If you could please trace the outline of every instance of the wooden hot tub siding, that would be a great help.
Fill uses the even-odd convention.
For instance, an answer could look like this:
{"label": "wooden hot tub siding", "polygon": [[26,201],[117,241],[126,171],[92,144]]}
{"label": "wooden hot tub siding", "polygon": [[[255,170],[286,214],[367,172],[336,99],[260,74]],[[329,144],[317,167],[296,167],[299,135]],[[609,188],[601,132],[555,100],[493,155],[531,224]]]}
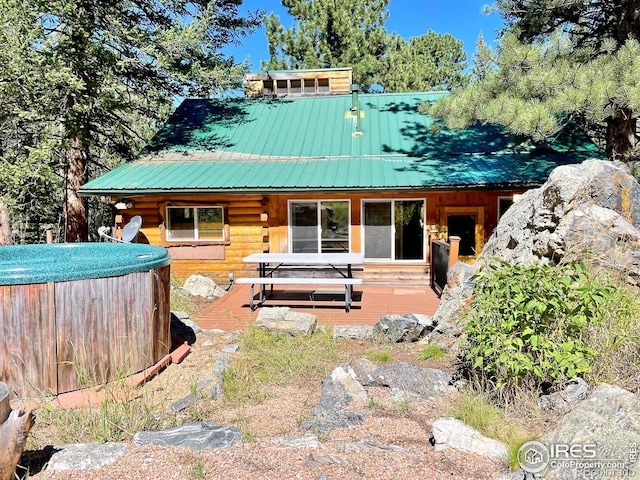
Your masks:
{"label": "wooden hot tub siding", "polygon": [[170,266],[142,272],[135,272],[120,276],[38,284],[0,286],[0,297],[3,308],[0,312],[0,331],[3,341],[0,345],[0,377],[20,398],[61,393],[108,382],[141,370],[155,363],[169,352],[171,341],[170,332],[169,282]]}

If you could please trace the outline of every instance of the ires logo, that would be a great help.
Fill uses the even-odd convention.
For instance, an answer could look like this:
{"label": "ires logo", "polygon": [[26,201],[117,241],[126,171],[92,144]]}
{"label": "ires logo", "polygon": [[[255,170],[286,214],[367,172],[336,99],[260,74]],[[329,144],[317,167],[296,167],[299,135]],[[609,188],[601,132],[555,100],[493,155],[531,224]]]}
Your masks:
{"label": "ires logo", "polygon": [[518,452],[518,462],[524,471],[532,473],[538,473],[542,471],[551,464],[555,463],[559,460],[594,459],[597,453],[597,446],[594,444],[577,444],[573,445],[563,444],[551,444],[548,446],[540,442],[534,441],[530,441],[522,445]]}

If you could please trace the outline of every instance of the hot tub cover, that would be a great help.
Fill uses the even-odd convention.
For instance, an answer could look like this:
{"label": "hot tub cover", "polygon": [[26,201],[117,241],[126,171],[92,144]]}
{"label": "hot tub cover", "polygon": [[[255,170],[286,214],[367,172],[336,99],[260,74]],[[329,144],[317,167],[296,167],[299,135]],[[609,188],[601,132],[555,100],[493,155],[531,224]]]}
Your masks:
{"label": "hot tub cover", "polygon": [[0,285],[34,284],[52,282],[60,282],[96,278],[119,276],[135,272],[141,272],[159,268],[170,264],[170,256],[165,248],[143,244],[105,243],[73,243],[0,246]]}

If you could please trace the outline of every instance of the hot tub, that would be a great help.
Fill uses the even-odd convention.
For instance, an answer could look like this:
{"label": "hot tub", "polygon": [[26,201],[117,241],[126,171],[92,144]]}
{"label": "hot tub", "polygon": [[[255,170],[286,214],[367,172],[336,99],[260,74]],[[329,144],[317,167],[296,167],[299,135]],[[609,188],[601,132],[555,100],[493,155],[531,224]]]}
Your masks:
{"label": "hot tub", "polygon": [[170,258],[166,249],[149,245],[114,243],[72,243],[62,244],[0,246],[0,379],[21,398],[61,393],[109,382],[139,371],[155,363],[167,354],[171,345],[169,292]]}

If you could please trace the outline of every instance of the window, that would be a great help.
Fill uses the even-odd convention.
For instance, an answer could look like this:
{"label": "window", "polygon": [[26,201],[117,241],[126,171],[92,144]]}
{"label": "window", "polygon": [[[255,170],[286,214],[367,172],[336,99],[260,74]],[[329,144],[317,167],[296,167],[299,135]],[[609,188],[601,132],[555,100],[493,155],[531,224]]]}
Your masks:
{"label": "window", "polygon": [[290,83],[290,93],[298,95],[301,94],[302,88],[302,80],[291,80]]}
{"label": "window", "polygon": [[286,80],[277,80],[276,82],[277,88],[277,92],[278,96],[285,95],[289,94],[288,93],[288,81]]}
{"label": "window", "polygon": [[273,80],[264,80],[263,83],[263,95],[268,96],[269,96],[273,95],[274,91],[274,85]]}
{"label": "window", "polygon": [[329,79],[318,79],[317,82],[317,93],[330,93],[330,88]]}
{"label": "window", "polygon": [[205,207],[167,207],[167,241],[195,240],[204,241],[219,241],[224,240],[224,216],[222,207],[216,207],[209,206]]}
{"label": "window", "polygon": [[502,217],[508,208],[512,205],[514,200],[513,197],[509,196],[510,197],[498,197],[498,220]]}
{"label": "window", "polygon": [[304,79],[304,93],[307,94],[315,94],[316,88],[315,83],[315,79]]}
{"label": "window", "polygon": [[346,201],[290,201],[290,252],[295,253],[317,253],[350,252],[350,202]]}

